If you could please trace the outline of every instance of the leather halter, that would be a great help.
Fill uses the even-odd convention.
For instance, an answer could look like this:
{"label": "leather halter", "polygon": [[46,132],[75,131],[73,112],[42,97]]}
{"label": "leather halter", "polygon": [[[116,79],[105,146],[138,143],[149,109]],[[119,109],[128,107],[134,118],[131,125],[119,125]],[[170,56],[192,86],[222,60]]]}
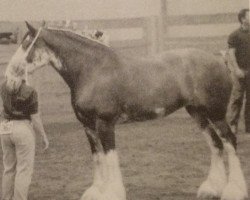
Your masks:
{"label": "leather halter", "polygon": [[[34,45],[36,41],[37,40],[39,35],[40,35],[42,28],[39,28],[38,32],[35,37],[31,44],[26,51],[24,55],[24,58],[26,58]],[[28,70],[26,65],[25,70],[25,79],[27,85],[28,83]]]}

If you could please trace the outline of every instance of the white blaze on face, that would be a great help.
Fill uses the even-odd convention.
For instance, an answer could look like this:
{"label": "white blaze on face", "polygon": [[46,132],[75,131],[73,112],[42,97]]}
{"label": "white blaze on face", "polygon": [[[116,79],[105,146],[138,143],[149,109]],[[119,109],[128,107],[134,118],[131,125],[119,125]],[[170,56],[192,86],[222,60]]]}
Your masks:
{"label": "white blaze on face", "polygon": [[[21,44],[11,59],[7,67],[5,74],[6,76],[10,76],[12,74],[13,70],[13,69],[20,68],[20,67],[25,69],[25,77],[27,81],[27,76],[28,72],[32,72],[44,66],[48,65],[52,62],[54,67],[58,69],[59,70],[61,70],[62,66],[62,65],[58,57],[49,49],[45,46],[38,47],[34,47],[34,43],[35,43],[40,32],[39,30],[38,34],[27,49],[25,50]],[[30,51],[34,51],[32,56],[31,59],[31,63],[28,63],[26,60],[27,57],[30,52]],[[27,36],[25,40],[30,40],[30,36]]]}
{"label": "white blaze on face", "polygon": [[21,68],[25,68],[27,64],[27,62],[25,58],[26,57],[26,53],[24,49],[20,46],[12,57],[8,64],[7,68],[6,69],[5,76],[7,77],[13,75],[13,74],[17,69],[18,68],[23,67]]}
{"label": "white blaze on face", "polygon": [[59,59],[52,51],[45,47],[41,47],[43,48],[39,48],[35,49],[34,54],[34,58],[33,56],[32,62],[28,67],[28,71],[34,71],[39,68],[43,67],[47,65],[50,65],[50,63],[53,63],[53,66],[59,70],[61,70],[62,66],[62,65]]}

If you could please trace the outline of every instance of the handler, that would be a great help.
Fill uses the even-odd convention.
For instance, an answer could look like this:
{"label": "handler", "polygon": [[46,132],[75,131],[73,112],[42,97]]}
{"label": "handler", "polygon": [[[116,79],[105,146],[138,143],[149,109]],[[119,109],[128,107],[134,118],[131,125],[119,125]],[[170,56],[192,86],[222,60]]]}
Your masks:
{"label": "handler", "polygon": [[238,19],[240,23],[240,28],[230,34],[228,41],[229,48],[228,55],[228,64],[232,71],[233,87],[231,101],[229,107],[229,113],[228,115],[230,124],[233,132],[237,133],[238,128],[238,124],[240,113],[242,107],[244,94],[246,94],[245,111],[245,132],[250,134],[250,41],[249,18],[249,9],[242,9],[238,15]]}
{"label": "handler", "polygon": [[3,120],[0,127],[1,142],[3,153],[3,161],[4,171],[2,181],[2,200],[28,200],[28,192],[31,181],[33,171],[35,151],[35,142],[34,131],[42,135],[46,150],[48,148],[49,144],[46,134],[44,130],[40,116],[38,112],[38,105],[37,92],[25,83],[25,70],[19,67],[17,67],[6,73],[6,80],[1,87],[1,96],[3,103],[3,113],[2,111]]}

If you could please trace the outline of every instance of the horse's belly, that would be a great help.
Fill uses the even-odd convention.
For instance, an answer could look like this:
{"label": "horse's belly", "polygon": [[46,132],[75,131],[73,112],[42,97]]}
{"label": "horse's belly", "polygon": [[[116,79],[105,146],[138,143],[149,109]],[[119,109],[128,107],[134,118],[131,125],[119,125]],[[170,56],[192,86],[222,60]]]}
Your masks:
{"label": "horse's belly", "polygon": [[138,91],[138,93],[134,95],[130,95],[125,105],[125,112],[129,114],[130,115],[146,115],[151,116],[158,115],[158,114],[162,115],[164,109],[164,114],[169,114],[180,108],[181,104],[180,95],[177,88],[170,88],[164,87],[164,88],[154,91],[150,91],[146,92]]}

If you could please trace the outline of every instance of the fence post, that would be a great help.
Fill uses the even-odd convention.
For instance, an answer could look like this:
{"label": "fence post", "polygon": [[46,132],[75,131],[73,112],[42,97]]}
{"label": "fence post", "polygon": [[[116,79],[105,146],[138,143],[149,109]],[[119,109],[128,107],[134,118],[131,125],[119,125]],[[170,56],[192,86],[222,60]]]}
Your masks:
{"label": "fence post", "polygon": [[158,46],[159,48],[158,41],[158,18],[156,16],[152,16],[147,19],[147,26],[146,31],[147,39],[148,55],[152,55],[158,52]]}
{"label": "fence post", "polygon": [[165,47],[165,38],[164,34],[165,36],[167,29],[167,9],[168,1],[166,0],[161,0],[161,13],[159,19],[159,23],[158,21],[159,27],[158,25],[159,29],[158,28],[159,32],[158,39],[159,41],[159,52],[163,51]]}

